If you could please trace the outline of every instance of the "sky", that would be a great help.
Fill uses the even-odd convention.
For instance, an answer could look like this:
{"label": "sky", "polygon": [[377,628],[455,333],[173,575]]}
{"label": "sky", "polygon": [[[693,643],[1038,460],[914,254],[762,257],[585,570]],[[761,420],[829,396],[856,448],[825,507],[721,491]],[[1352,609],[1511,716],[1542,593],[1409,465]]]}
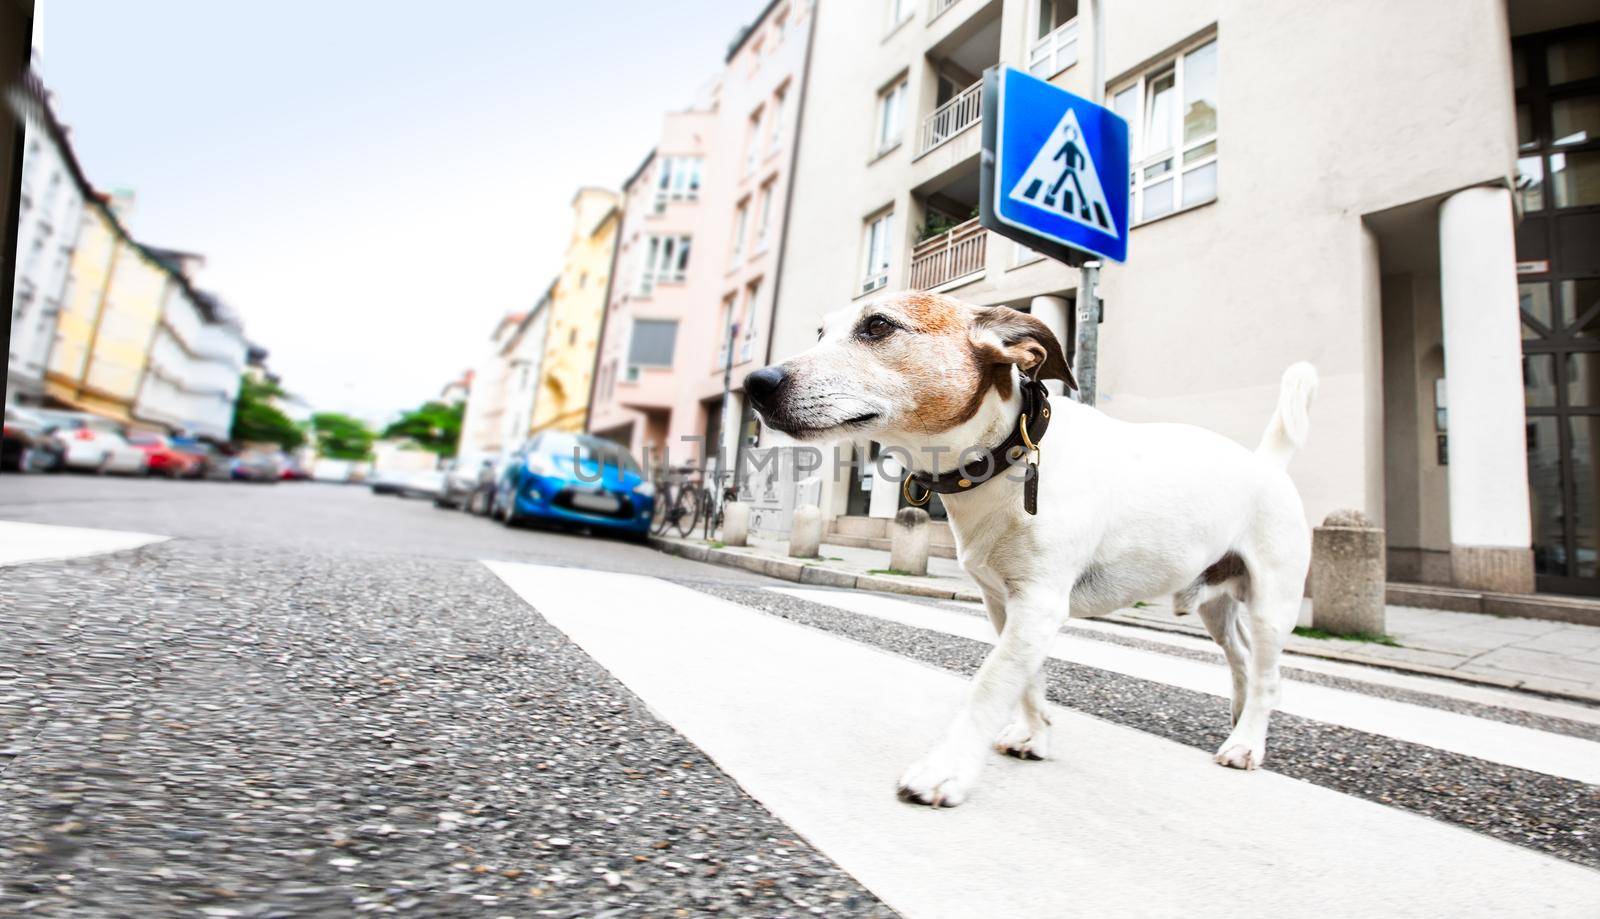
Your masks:
{"label": "sky", "polygon": [[556,274],[571,230],[570,198],[582,184],[617,188],[655,144],[664,112],[687,107],[715,76],[736,30],[759,13],[766,0],[695,0],[691,3],[561,0],[225,0],[39,0],[40,69],[89,179],[100,189],[132,188],[137,196],[129,230],[147,244],[202,253],[208,261],[198,284],[219,294],[242,318],[248,339],[270,350],[269,364],[289,390],[319,411],[345,411],[377,422],[426,400],[480,359],[498,316],[527,309]]}

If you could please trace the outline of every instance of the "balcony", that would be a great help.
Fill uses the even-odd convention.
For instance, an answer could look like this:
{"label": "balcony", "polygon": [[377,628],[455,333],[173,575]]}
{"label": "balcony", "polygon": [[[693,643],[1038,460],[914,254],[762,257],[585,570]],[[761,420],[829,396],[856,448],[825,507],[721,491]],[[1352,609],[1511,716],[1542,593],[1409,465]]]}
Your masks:
{"label": "balcony", "polygon": [[981,117],[982,83],[981,78],[932,112],[924,119],[918,152],[919,156],[936,148],[979,121]]}
{"label": "balcony", "polygon": [[918,243],[913,249],[909,274],[911,289],[929,290],[963,277],[980,273],[985,270],[987,233],[981,226],[979,219],[973,218],[945,232]]}
{"label": "balcony", "polygon": [[1033,43],[1029,49],[1028,71],[1035,76],[1047,80],[1078,61],[1078,19],[1072,18]]}

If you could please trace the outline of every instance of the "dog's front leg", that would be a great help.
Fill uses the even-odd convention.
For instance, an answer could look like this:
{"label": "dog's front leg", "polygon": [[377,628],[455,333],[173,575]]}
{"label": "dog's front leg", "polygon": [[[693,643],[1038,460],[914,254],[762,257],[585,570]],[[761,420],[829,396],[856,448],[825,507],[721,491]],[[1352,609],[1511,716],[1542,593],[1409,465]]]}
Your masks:
{"label": "dog's front leg", "polygon": [[954,806],[963,802],[977,781],[996,733],[1007,724],[1043,665],[1050,646],[1068,614],[1068,592],[1053,585],[1034,585],[1012,594],[1006,604],[1006,620],[998,641],[974,678],[970,695],[934,748],[905,771],[899,782],[899,794],[904,800],[937,806]]}

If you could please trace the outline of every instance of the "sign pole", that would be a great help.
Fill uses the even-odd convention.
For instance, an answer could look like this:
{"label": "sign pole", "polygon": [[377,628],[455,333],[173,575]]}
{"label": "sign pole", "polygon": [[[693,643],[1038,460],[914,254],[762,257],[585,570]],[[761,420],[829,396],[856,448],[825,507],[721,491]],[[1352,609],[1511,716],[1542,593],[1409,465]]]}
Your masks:
{"label": "sign pole", "polygon": [[[1096,403],[1097,377],[1098,326],[1101,318],[1101,307],[1098,297],[1098,283],[1099,261],[1090,260],[1081,266],[1076,302],[1074,357],[1074,377],[1078,385],[1077,400],[1092,407]],[[1087,5],[1093,32],[1093,61],[1089,99],[1096,104],[1104,104],[1105,35],[1104,11],[1100,0],[1088,0]]]}

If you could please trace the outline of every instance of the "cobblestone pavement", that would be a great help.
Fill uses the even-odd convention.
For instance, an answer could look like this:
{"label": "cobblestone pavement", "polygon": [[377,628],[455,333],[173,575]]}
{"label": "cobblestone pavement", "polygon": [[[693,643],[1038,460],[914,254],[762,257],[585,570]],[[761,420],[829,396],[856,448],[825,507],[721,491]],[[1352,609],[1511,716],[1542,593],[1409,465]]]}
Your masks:
{"label": "cobblestone pavement", "polygon": [[177,537],[133,552],[0,569],[0,901],[0,914],[276,916],[392,912],[426,915],[887,915],[887,908],[780,822],[476,562],[484,558],[527,560],[753,585],[762,579],[673,559],[625,542],[515,530],[415,502],[340,487],[7,477],[0,481],[0,519],[139,530]]}

